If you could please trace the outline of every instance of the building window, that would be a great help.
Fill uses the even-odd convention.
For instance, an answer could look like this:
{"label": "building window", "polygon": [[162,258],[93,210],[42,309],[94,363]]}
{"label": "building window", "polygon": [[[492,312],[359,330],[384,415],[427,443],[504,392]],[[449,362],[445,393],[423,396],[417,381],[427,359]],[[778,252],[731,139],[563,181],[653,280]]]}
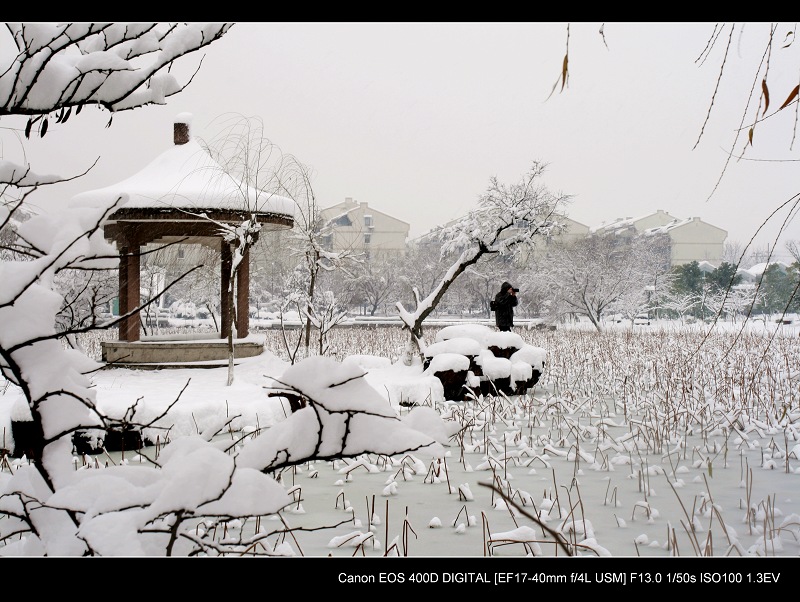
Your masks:
{"label": "building window", "polygon": [[352,223],[348,215],[342,215],[333,221],[334,225],[339,226],[352,226]]}
{"label": "building window", "polygon": [[364,236],[364,244],[366,245],[370,244],[371,240],[371,234],[369,233],[365,233]]}
{"label": "building window", "polygon": [[364,215],[364,221],[365,227],[370,228],[374,227],[373,220],[373,216],[371,215]]}
{"label": "building window", "polygon": [[177,252],[177,255],[178,259],[184,259],[185,257],[185,251],[183,248],[179,248]]}

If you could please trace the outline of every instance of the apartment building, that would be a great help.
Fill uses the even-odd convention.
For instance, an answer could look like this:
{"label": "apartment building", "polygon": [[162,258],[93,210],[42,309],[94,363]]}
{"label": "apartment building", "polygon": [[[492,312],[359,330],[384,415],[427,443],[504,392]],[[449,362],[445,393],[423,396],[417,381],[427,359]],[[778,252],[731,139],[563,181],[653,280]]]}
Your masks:
{"label": "apartment building", "polygon": [[331,251],[351,250],[365,254],[367,258],[381,254],[400,254],[405,252],[410,227],[408,223],[369,206],[368,202],[358,202],[348,196],[344,201],[320,211],[323,232],[323,244]]}
{"label": "apartment building", "polygon": [[597,234],[624,236],[631,236],[635,234],[654,234],[663,233],[669,236],[671,252],[671,266],[677,266],[696,261],[706,261],[718,267],[722,260],[725,239],[727,238],[727,231],[703,221],[698,217],[679,219],[662,210],[657,211],[637,218],[621,218],[593,229],[590,233]]}

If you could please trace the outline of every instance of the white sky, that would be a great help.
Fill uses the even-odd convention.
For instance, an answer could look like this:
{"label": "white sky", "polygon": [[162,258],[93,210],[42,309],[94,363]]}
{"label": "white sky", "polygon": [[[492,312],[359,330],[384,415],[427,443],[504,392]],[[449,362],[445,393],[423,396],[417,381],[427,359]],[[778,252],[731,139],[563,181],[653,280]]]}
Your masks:
{"label": "white sky", "polygon": [[[605,47],[598,23],[572,23],[569,30],[569,87],[548,97],[558,77],[566,47],[567,23],[372,23],[239,23],[207,49],[199,74],[188,88],[161,107],[149,107],[115,114],[111,128],[105,128],[109,113],[90,108],[26,146],[27,158],[40,173],[72,174],[86,169],[97,156],[100,163],[89,175],[59,189],[68,195],[116,183],[137,171],[172,144],[172,121],[181,111],[193,114],[193,134],[211,140],[221,129],[219,117],[231,112],[263,119],[266,136],[283,151],[313,168],[315,195],[324,208],[351,197],[410,224],[412,237],[469,211],[493,175],[507,183],[516,182],[536,159],[550,164],[544,180],[553,191],[574,195],[569,216],[591,228],[619,217],[635,217],[663,209],[679,219],[696,216],[729,232],[729,240],[747,243],[771,212],[798,193],[800,142],[793,144],[797,102],[757,127],[749,157],[760,161],[733,161],[712,196],[753,87],[759,90],[764,71],[757,75],[768,33],[768,23],[749,23],[735,34],[722,82],[700,144],[694,149],[710,106],[728,29],[705,64],[697,63],[713,30],[713,23],[605,23]],[[798,81],[798,43],[779,48],[790,25],[779,25],[769,69],[770,113],[781,105]],[[755,244],[762,248],[771,242],[787,212],[781,211]],[[784,239],[800,239],[800,220],[793,220]],[[200,56],[186,57],[180,69],[195,68]],[[781,243],[774,259],[788,259]],[[735,149],[742,150],[745,131]]]}

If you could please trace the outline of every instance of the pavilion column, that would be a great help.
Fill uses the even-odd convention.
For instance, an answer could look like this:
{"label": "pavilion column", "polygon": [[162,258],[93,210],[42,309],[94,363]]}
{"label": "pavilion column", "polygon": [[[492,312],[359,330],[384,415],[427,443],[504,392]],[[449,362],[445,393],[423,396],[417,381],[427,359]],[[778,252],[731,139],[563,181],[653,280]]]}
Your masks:
{"label": "pavilion column", "polygon": [[237,334],[237,338],[246,338],[249,334],[249,292],[250,270],[249,247],[245,252],[241,262],[237,270],[236,280],[237,306],[236,318]]}
{"label": "pavilion column", "polygon": [[232,251],[230,245],[223,240],[221,244],[221,338],[227,338],[232,324],[232,310],[231,306],[232,298],[230,294],[232,261]]}
{"label": "pavilion column", "polygon": [[[120,315],[128,314],[136,309],[140,303],[140,263],[139,246],[124,242],[120,249],[119,280],[119,307]],[[119,340],[133,342],[140,340],[140,317],[138,312],[123,319],[119,325]]]}

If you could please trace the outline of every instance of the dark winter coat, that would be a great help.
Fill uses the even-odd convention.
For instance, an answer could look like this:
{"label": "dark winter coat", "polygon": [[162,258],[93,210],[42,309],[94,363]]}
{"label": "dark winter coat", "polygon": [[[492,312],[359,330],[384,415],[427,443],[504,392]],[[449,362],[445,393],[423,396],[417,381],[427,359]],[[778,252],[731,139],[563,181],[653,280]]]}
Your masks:
{"label": "dark winter coat", "polygon": [[503,282],[500,291],[491,303],[491,308],[495,313],[495,319],[497,328],[501,331],[510,331],[513,326],[513,309],[518,303],[517,297],[511,292],[512,286],[509,282]]}

